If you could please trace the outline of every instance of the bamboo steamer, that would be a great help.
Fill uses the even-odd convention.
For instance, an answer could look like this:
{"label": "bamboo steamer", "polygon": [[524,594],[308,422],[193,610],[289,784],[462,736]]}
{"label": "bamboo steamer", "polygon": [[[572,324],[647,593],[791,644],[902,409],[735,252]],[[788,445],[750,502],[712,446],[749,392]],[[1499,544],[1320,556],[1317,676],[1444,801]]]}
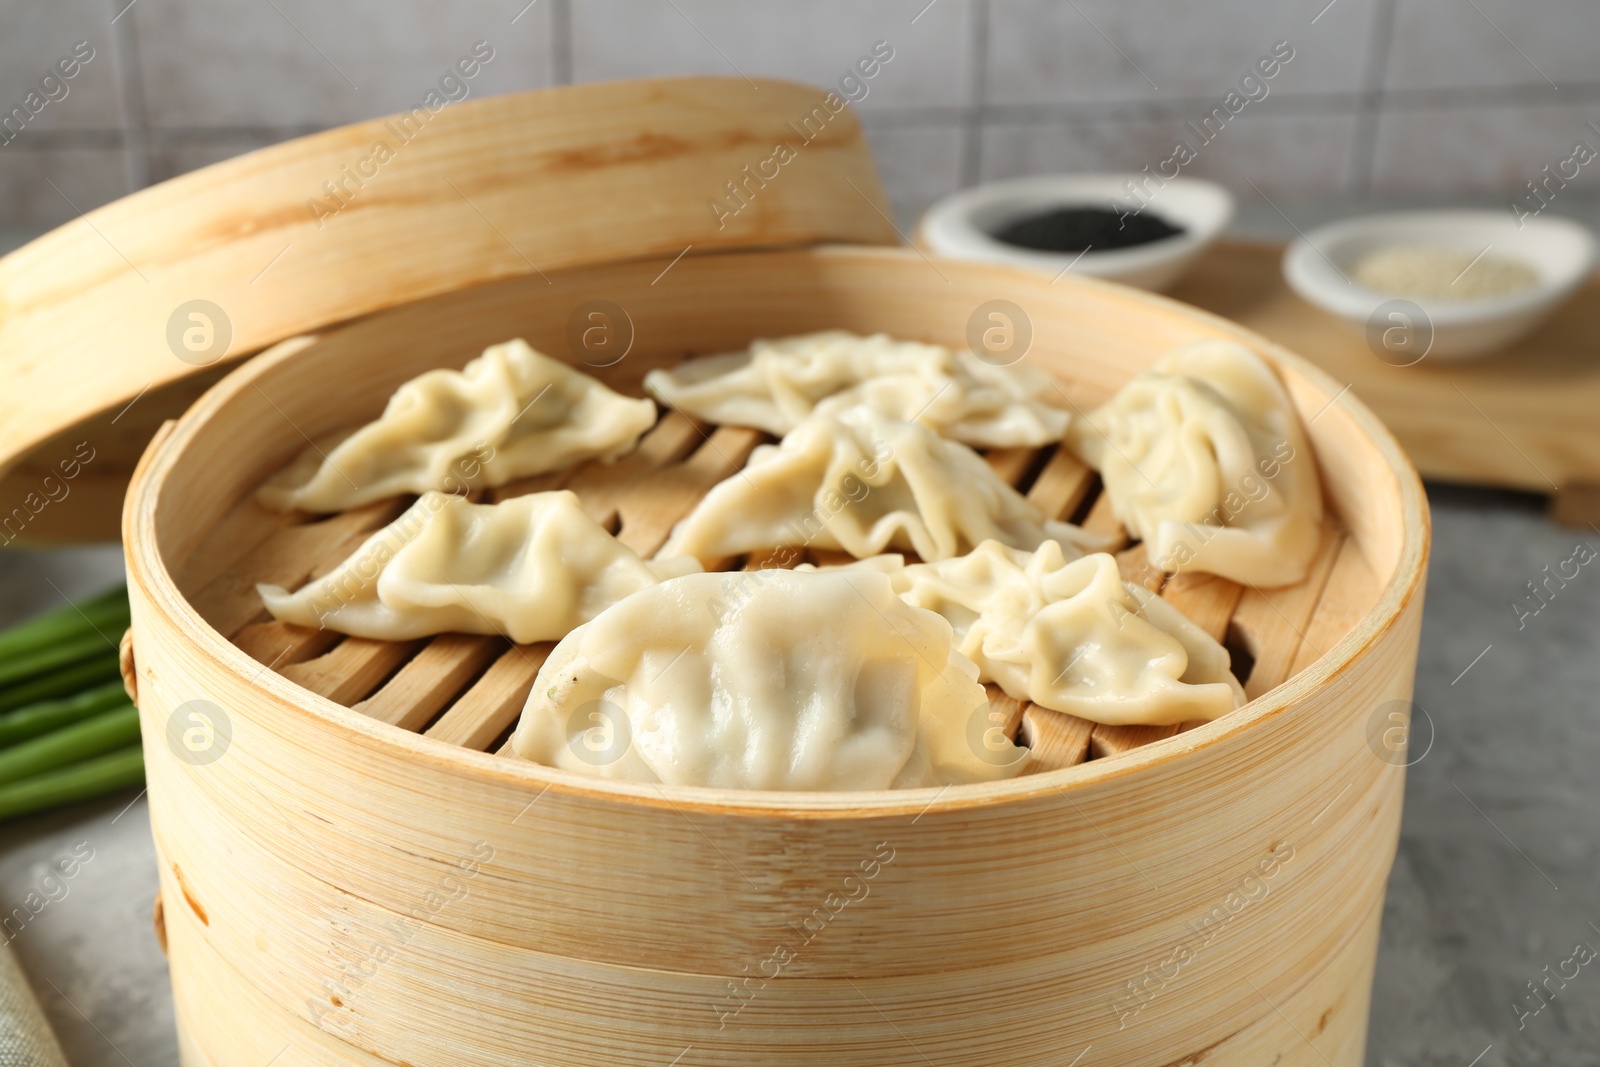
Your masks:
{"label": "bamboo steamer", "polygon": [[[485,286],[387,312],[256,359],[212,391],[146,454],[127,511],[138,677],[175,984],[188,1040],[217,1064],[258,1062],[284,1049],[283,1063],[667,1063],[813,1063],[1067,1063],[1088,1045],[1101,1063],[1265,1063],[1360,1062],[1378,915],[1397,834],[1403,770],[1373,756],[1366,727],[1375,709],[1410,696],[1427,522],[1415,479],[1385,431],[1320,373],[1243,331],[1160,298],[1089,281],[1064,284],[978,265],[928,264],[909,251],[824,248],[687,257],[670,272],[671,288],[651,285],[665,261],[620,264]],[[260,567],[259,538],[274,529],[247,494],[311,437],[373,414],[398,382],[512,333],[557,352],[571,307],[592,293],[608,293],[636,322],[635,350],[601,375],[627,390],[651,367],[768,333],[840,326],[960,343],[968,311],[998,289],[1030,311],[1040,360],[1086,405],[1177,342],[1211,335],[1239,338],[1276,362],[1309,425],[1344,536],[1329,539],[1315,592],[1281,591],[1268,610],[1296,613],[1298,635],[1267,625],[1253,639],[1258,662],[1293,675],[1227,718],[1144,747],[995,785],[875,795],[778,795],[607,785],[483,753],[505,732],[531,679],[493,708],[464,696],[418,736],[307,690],[339,685],[386,643],[351,641],[287,667],[256,636],[257,660],[212,625],[237,626],[229,551]],[[167,743],[169,719],[197,698],[224,709],[231,743],[220,759],[196,766]],[[372,670],[370,708],[426,653],[408,647]],[[734,463],[735,434],[718,429],[689,456]],[[622,515],[650,514],[668,475],[623,486],[647,494]],[[1232,614],[1237,623],[1267,594],[1245,590]],[[316,667],[347,648],[343,671]]]}
{"label": "bamboo steamer", "polygon": [[[1411,696],[1429,525],[1419,480],[1389,434],[1340,384],[1263,338],[1165,298],[1070,275],[1058,281],[994,266],[935,261],[887,243],[881,195],[847,112],[832,154],[815,153],[751,201],[788,225],[780,239],[719,242],[709,221],[627,259],[613,236],[560,265],[374,296],[348,317],[258,335],[271,349],[226,376],[152,442],[134,474],[123,516],[134,618],[131,665],[142,716],[162,901],[184,1059],[187,1064],[817,1064],[1360,1064],[1384,887],[1398,837],[1404,768],[1374,752],[1370,726]],[[1155,586],[1204,626],[1250,656],[1247,707],[1196,729],[1108,729],[997,698],[994,705],[1033,745],[1028,774],[988,786],[857,794],[746,793],[606,783],[516,761],[498,752],[548,648],[448,635],[424,643],[345,640],[269,621],[251,591],[257,579],[293,584],[334,564],[400,506],[384,503],[322,520],[262,512],[252,490],[313,438],[374,416],[399,382],[517,335],[635,395],[647,370],[768,336],[837,327],[965,346],[973,312],[994,299],[1013,301],[1032,328],[1030,362],[1053,373],[1069,406],[1090,407],[1173,347],[1204,337],[1234,338],[1274,363],[1308,424],[1331,511],[1316,566],[1302,585],[1268,592],[1189,575]],[[703,427],[670,411],[628,459],[502,489],[495,496],[564,484],[631,546],[647,552],[710,485],[737,468],[761,436],[735,427]],[[1115,534],[1115,519],[1081,464],[1051,450],[990,452],[988,461],[1048,510]],[[709,168],[695,182],[633,159],[631,199],[590,205],[636,227],[679,195],[702,210]],[[604,299],[632,338],[625,358],[600,367],[568,342],[574,311]],[[761,127],[727,97],[739,83],[703,78],[669,88]],[[572,89],[611,117],[658,90]],[[820,96],[764,81],[761,92],[800,93],[768,113]],[[827,194],[844,178],[856,199]]]}

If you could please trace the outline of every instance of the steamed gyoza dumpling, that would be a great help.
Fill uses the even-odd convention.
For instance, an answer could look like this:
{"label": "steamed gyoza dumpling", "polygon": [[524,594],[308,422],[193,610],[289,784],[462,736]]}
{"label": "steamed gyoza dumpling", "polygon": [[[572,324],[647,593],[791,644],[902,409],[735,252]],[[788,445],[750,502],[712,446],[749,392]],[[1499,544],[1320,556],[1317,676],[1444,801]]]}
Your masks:
{"label": "steamed gyoza dumpling", "polygon": [[315,444],[258,492],[260,503],[275,510],[338,511],[399,494],[499,486],[517,479],[568,468],[589,459],[611,460],[629,451],[657,419],[654,402],[618,395],[590,376],[537,351],[520,339],[489,347],[461,371],[443,369],[426,372],[397,388],[379,419],[350,434]]}
{"label": "steamed gyoza dumpling", "polygon": [[279,620],[370,638],[402,640],[448,632],[503,634],[520,643],[558,639],[620,599],[665,579],[700,570],[698,562],[686,558],[644,561],[584,513],[573,492],[557,491],[518,496],[493,505],[478,505],[456,496],[430,491],[390,525],[374,534],[332,572],[292,593],[276,585],[257,586],[267,609]]}
{"label": "steamed gyoza dumpling", "polygon": [[1123,581],[1115,557],[1101,552],[1070,560],[1053,541],[1030,553],[988,541],[966,556],[927,564],[904,565],[899,556],[885,556],[844,566],[837,571],[871,570],[886,574],[898,594],[909,603],[938,613],[952,624],[960,651],[978,665],[981,681],[997,683],[1011,697],[1104,724],[1166,724],[1213,719],[1244,703],[1244,691],[1231,672],[1229,652],[1176,609],[1141,586]]}
{"label": "steamed gyoza dumpling", "polygon": [[1198,343],[1176,352],[1130,382],[1105,405],[1070,427],[1068,442],[1089,465],[1099,470],[1115,511],[1129,531],[1146,542],[1151,560],[1168,573],[1192,568],[1258,586],[1278,586],[1301,581],[1318,546],[1323,503],[1316,462],[1298,416],[1282,384],[1263,360],[1241,345],[1221,340]]}
{"label": "steamed gyoza dumpling", "polygon": [[562,640],[540,671],[511,742],[515,756],[600,777],[688,786],[781,790],[855,790],[942,785],[998,779],[1016,774],[1025,752],[1007,743],[991,749],[987,699],[973,665],[954,648],[949,623],[900,599],[880,573],[766,571],[704,574],[673,579],[624,599]]}
{"label": "steamed gyoza dumpling", "polygon": [[705,561],[783,545],[809,545],[867,557],[894,548],[914,551],[925,560],[955,557],[989,538],[1030,550],[1049,538],[1068,544],[1087,538],[1078,528],[1048,519],[967,446],[944,439],[920,424],[899,421],[862,406],[811,415],[776,445],[756,448],[744,469],[714,487],[674,531],[661,554],[694,556]]}
{"label": "steamed gyoza dumpling", "polygon": [[833,410],[862,403],[896,419],[919,422],[947,438],[980,447],[1038,446],[1061,439],[1069,422],[1069,413],[1044,401],[1054,388],[1045,373],[1024,365],[994,366],[967,352],[877,334],[863,337],[839,329],[777,340],[756,340],[747,351],[690,360],[669,371],[653,371],[645,377],[645,388],[666,403],[708,422],[755,427],[782,437],[818,408]]}

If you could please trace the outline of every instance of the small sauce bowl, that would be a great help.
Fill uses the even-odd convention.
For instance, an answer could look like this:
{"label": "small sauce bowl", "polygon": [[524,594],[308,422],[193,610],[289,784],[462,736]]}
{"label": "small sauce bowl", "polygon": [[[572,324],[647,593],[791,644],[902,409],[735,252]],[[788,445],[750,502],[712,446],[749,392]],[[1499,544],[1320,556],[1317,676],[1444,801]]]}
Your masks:
{"label": "small sauce bowl", "polygon": [[[1383,344],[1390,331],[1403,331],[1403,344],[1415,359],[1461,360],[1485,356],[1530,333],[1587,279],[1594,264],[1596,241],[1588,227],[1557,216],[1516,219],[1507,211],[1442,210],[1387,213],[1354,217],[1312,230],[1288,246],[1282,268],[1287,283],[1299,296],[1365,333],[1372,344]],[[1352,270],[1367,254],[1393,245],[1447,248],[1471,257],[1483,254],[1521,261],[1535,271],[1539,278],[1533,286],[1500,296],[1458,300],[1380,292],[1353,281]]]}
{"label": "small sauce bowl", "polygon": [[[1160,292],[1174,285],[1233,218],[1234,197],[1218,184],[1194,178],[1159,179],[1140,173],[1033,176],[982,185],[950,195],[934,204],[919,222],[916,243],[931,253],[952,258],[1022,266],[1058,274],[1069,270]],[[1032,250],[1003,242],[992,236],[1010,222],[1064,207],[1102,208],[1125,212],[1137,211],[1142,203],[1146,212],[1160,216],[1184,232],[1155,242],[1122,248],[1061,253]],[[1144,192],[1139,196],[1128,189],[1130,181]]]}

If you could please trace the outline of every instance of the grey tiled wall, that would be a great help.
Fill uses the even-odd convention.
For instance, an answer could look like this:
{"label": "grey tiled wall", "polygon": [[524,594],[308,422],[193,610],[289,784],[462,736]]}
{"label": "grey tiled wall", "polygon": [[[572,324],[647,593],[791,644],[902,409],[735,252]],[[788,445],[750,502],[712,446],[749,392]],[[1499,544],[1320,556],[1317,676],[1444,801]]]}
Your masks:
{"label": "grey tiled wall", "polygon": [[[281,139],[412,105],[474,41],[489,40],[496,55],[472,85],[473,93],[497,93],[559,83],[669,73],[772,74],[832,84],[878,39],[896,51],[860,105],[897,212],[906,219],[942,194],[976,181],[1055,170],[1135,169],[1167,159],[1180,137],[1199,149],[1186,173],[1218,178],[1247,196],[1298,199],[1372,194],[1510,195],[1584,141],[1600,150],[1600,4],[1588,0],[998,0],[460,0],[0,0],[0,116],[21,105],[28,120],[0,149],[0,227],[52,226],[142,185]],[[1294,56],[1209,144],[1190,132],[1278,41],[1288,41]],[[95,51],[74,77],[30,99],[67,93],[28,116],[29,94],[79,40]],[[1581,170],[1572,191],[1600,186],[1599,161]]]}

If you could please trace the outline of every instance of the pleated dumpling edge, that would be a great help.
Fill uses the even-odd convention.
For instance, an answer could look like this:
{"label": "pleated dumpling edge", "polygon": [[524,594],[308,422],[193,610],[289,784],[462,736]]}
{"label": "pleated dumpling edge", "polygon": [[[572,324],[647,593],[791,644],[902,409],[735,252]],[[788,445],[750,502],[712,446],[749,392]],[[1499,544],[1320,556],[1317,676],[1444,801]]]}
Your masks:
{"label": "pleated dumpling edge", "polygon": [[1079,527],[1049,518],[997,474],[981,456],[966,445],[946,439],[919,423],[899,421],[864,405],[812,413],[777,444],[757,447],[743,470],[718,483],[674,529],[662,554],[687,555],[706,561],[763,549],[796,545],[842,550],[861,558],[892,550],[911,550],[927,561],[962,555],[984,540],[994,540],[1028,550],[1053,539],[1074,555],[1096,547],[1096,539]]}
{"label": "pleated dumpling edge", "polygon": [[718,788],[782,790],[855,790],[928,787],[996,780],[1017,775],[1027,751],[1011,744],[989,745],[989,702],[972,663],[954,646],[951,627],[942,617],[901,601],[882,574],[774,570],[692,575],[667,581],[623,600],[558,643],[539,673],[510,744],[514,756],[562,769],[610,779]]}
{"label": "pleated dumpling edge", "polygon": [[392,523],[372,535],[334,570],[292,592],[272,584],[257,587],[267,609],[279,620],[373,639],[404,640],[450,632],[503,635],[519,643],[559,639],[625,596],[664,580],[700,570],[698,562],[688,559],[643,560],[584,512],[575,494],[562,490],[515,497],[489,506],[447,494],[429,491]]}
{"label": "pleated dumpling edge", "polygon": [[656,421],[657,408],[651,399],[623,397],[581,370],[538,352],[520,338],[490,347],[460,370],[440,369],[426,372],[398,386],[379,418],[355,430],[332,435],[312,445],[258,490],[257,499],[270,510],[339,511],[393,496],[439,490],[455,493],[473,488],[500,486],[519,479],[571,467],[588,460],[612,461],[631,450]]}
{"label": "pleated dumpling edge", "polygon": [[1302,581],[1320,544],[1323,502],[1316,456],[1289,394],[1271,367],[1252,351],[1232,341],[1210,340],[1181,348],[1126,384],[1107,403],[1069,427],[1067,444],[1100,474],[1116,515],[1134,536],[1146,542],[1152,563],[1169,573],[1195,569],[1264,588]]}
{"label": "pleated dumpling edge", "polygon": [[1057,542],[1046,542],[1030,553],[987,540],[966,556],[908,566],[900,556],[879,556],[833,569],[875,571],[887,576],[898,594],[910,604],[938,613],[951,622],[959,649],[979,666],[981,681],[997,683],[1010,697],[1106,725],[1165,725],[1216,718],[1245,703],[1244,691],[1231,671],[1229,652],[1176,608],[1143,587],[1123,579],[1117,559],[1104,552],[1069,558]]}
{"label": "pleated dumpling edge", "polygon": [[664,403],[714,424],[751,426],[782,437],[815,412],[865,405],[891,418],[921,423],[948,439],[979,447],[1039,447],[1062,439],[1071,415],[1053,402],[1054,384],[1046,372],[1020,364],[1000,366],[940,345],[893,338],[884,333],[862,336],[839,329],[751,343],[748,350],[691,359],[670,370],[654,370],[645,376],[645,388]]}

